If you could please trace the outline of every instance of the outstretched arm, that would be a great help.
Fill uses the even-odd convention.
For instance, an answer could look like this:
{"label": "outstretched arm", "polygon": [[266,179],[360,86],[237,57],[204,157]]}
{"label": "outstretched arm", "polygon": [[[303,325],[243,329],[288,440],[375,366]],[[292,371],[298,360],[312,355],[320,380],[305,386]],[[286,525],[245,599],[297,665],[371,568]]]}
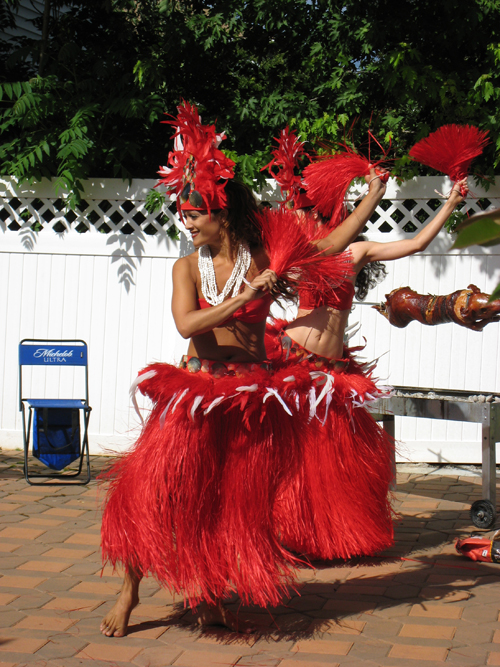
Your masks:
{"label": "outstretched arm", "polygon": [[[467,178],[455,184],[449,198],[439,210],[435,217],[412,239],[385,243],[369,242],[354,243],[351,249],[355,271],[359,271],[364,265],[374,261],[386,261],[399,259],[425,250],[440,231],[458,204],[462,202],[468,191]],[[462,186],[464,195],[460,194]]]}
{"label": "outstretched arm", "polygon": [[386,189],[385,183],[380,179],[380,175],[372,168],[369,173],[365,178],[369,185],[369,189],[368,193],[350,215],[337,227],[317,243],[318,250],[324,250],[327,255],[338,253],[344,251],[347,247],[362,231],[367,222],[384,196]]}

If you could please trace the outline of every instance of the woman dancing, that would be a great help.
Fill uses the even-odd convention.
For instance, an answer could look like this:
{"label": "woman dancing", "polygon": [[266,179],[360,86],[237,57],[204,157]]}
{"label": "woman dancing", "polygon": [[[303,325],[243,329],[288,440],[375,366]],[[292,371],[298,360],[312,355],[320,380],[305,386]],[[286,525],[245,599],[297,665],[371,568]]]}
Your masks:
{"label": "woman dancing", "polygon": [[[297,552],[321,559],[342,558],[363,555],[372,555],[390,546],[393,541],[392,512],[388,493],[393,474],[394,445],[365,408],[372,399],[382,395],[371,376],[374,365],[359,365],[344,346],[344,334],[354,295],[362,300],[384,270],[379,262],[398,259],[424,250],[436,236],[457,205],[461,203],[467,191],[466,179],[455,184],[449,197],[434,218],[412,239],[386,243],[360,241],[351,244],[348,249],[353,271],[331,296],[323,297],[310,292],[301,294],[297,316],[294,321],[277,323],[282,362],[294,376],[303,367],[323,373],[323,412],[315,414],[323,425],[315,439],[308,442],[303,451],[303,459],[293,483],[286,490],[282,498],[279,514],[284,543]],[[351,227],[354,237],[359,231],[359,222],[352,216],[337,228]],[[344,237],[349,237],[349,229],[344,229]],[[311,406],[304,403],[304,413]]]}
{"label": "woman dancing", "polygon": [[133,449],[118,460],[106,474],[109,485],[102,524],[102,560],[125,565],[124,585],[116,603],[100,624],[104,636],[125,636],[132,609],[138,604],[141,577],[152,574],[160,584],[181,593],[204,624],[222,624],[236,630],[250,630],[223,606],[223,600],[236,591],[244,603],[252,602],[262,606],[278,604],[285,587],[293,581],[297,558],[281,544],[274,514],[278,496],[295,476],[302,429],[278,394],[266,357],[264,334],[272,293],[280,287],[275,273],[267,268],[270,260],[263,249],[256,202],[249,188],[231,179],[233,163],[217,149],[221,138],[212,126],[203,126],[195,108],[186,104],[178,108],[176,149],[169,157],[169,166],[159,171],[167,187],[176,191],[196,251],[174,264],[172,310],[176,326],[183,337],[190,339],[188,351],[179,368],[161,362],[144,368],[134,384],[153,401],[153,408]]}

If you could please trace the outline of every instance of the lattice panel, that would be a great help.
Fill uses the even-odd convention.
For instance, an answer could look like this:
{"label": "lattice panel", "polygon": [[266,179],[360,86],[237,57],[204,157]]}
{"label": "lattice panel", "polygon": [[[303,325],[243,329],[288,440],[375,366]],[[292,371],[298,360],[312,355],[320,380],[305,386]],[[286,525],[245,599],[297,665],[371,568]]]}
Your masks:
{"label": "lattice panel", "polygon": [[[14,196],[3,196],[0,206],[0,223],[4,230],[18,231],[29,228],[33,231],[40,232],[50,229],[57,233],[63,233],[72,229],[81,234],[87,233],[93,229],[102,234],[120,233],[126,235],[141,233],[153,236],[159,233],[164,233],[174,222],[174,213],[165,206],[162,211],[151,214],[146,209],[144,200],[131,199],[123,200],[102,199],[100,200],[88,198],[82,201],[75,211],[67,210],[62,199],[45,199],[37,198],[31,199]],[[171,205],[175,212],[175,204]]]}
{"label": "lattice panel", "polygon": [[[61,198],[30,198],[16,195],[11,192],[4,194],[0,201],[0,228],[4,231],[31,230],[38,233],[49,229],[60,234],[73,230],[81,234],[96,231],[102,234],[118,234],[128,235],[139,234],[153,236],[159,234],[163,236],[174,223],[174,217],[176,213],[175,202],[167,202],[162,211],[151,214],[146,210],[144,199],[121,199],[86,197],[75,211],[67,210]],[[397,194],[394,198],[383,200],[366,226],[364,232],[371,235],[395,233],[399,236],[409,235],[420,229],[442,206],[443,199],[438,196],[428,197],[397,198]],[[500,199],[489,197],[477,198],[469,197],[460,210],[473,213],[490,208],[500,208]],[[353,188],[348,197],[348,208],[352,210],[359,202],[366,189]]]}
{"label": "lattice panel", "polygon": [[[411,234],[421,229],[429,219],[433,217],[442,205],[444,200],[437,197],[422,199],[415,198],[400,200],[383,199],[364,229],[364,233],[375,234],[385,234],[396,232],[400,235]],[[500,199],[487,198],[477,199],[469,199],[457,209],[461,212],[472,214],[491,208],[500,208]],[[348,200],[348,207],[351,211],[357,205],[358,201]]]}

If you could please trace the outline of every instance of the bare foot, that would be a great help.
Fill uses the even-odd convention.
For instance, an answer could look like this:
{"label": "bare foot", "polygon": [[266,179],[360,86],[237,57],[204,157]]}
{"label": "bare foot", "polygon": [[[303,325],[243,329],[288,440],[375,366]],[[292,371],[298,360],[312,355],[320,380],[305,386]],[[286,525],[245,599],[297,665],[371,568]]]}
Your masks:
{"label": "bare foot", "polygon": [[209,604],[203,601],[198,606],[195,610],[193,608],[193,614],[197,619],[198,624],[202,626],[211,626],[215,625],[225,627],[235,632],[246,634],[252,634],[256,632],[257,628],[256,624],[241,620],[229,610],[225,608],[220,600],[215,604]]}
{"label": "bare foot", "polygon": [[105,617],[101,623],[100,628],[101,633],[107,636],[122,637],[126,635],[129,621],[132,610],[136,607],[139,602],[138,588],[139,590],[140,577],[134,574],[126,574],[119,597],[115,604]]}

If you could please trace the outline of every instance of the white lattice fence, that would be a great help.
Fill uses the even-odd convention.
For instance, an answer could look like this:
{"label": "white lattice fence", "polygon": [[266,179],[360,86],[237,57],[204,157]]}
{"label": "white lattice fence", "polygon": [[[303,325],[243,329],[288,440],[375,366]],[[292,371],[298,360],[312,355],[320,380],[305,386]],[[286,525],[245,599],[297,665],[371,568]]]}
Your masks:
{"label": "white lattice fence", "polygon": [[[21,447],[20,422],[17,407],[17,345],[22,338],[82,338],[90,344],[90,395],[93,408],[90,425],[92,451],[109,446],[121,448],[131,443],[137,431],[137,421],[128,399],[128,389],[138,370],[151,361],[177,361],[187,345],[177,333],[171,315],[171,269],[176,258],[192,251],[170,201],[161,212],[150,214],[145,207],[146,195],[155,184],[155,180],[126,182],[111,180],[85,182],[85,195],[79,208],[70,212],[48,182],[19,188],[10,180],[0,181],[0,322],[0,375],[3,384],[0,399],[0,446]],[[429,328],[414,323],[404,330],[396,330],[367,306],[357,306],[352,317],[363,325],[353,344],[367,339],[366,355],[372,358],[389,351],[380,361],[380,374],[391,382],[492,391],[500,390],[499,361],[492,351],[499,348],[498,329],[491,324],[482,336],[451,325]],[[470,249],[463,253],[449,253],[450,237],[443,232],[423,255],[388,264],[389,276],[368,298],[379,302],[391,288],[408,284],[418,291],[444,293],[474,282],[484,291],[490,291],[500,278],[500,258],[496,249]],[[364,231],[371,240],[388,241],[404,238],[417,232],[443,201],[435,191],[447,192],[452,185],[442,178],[426,178],[400,186],[390,180],[386,195]],[[478,437],[472,426],[443,431],[443,425],[399,425],[396,433],[411,446],[424,441],[425,449],[414,456],[419,460],[451,459],[459,441],[462,446],[460,457],[467,457]],[[463,208],[474,212],[483,208],[500,206],[500,187],[487,192],[473,186],[474,195]],[[34,376],[35,386],[61,395],[72,383],[58,378],[46,382]],[[267,201],[277,201],[278,195],[271,182],[258,196]],[[349,192],[350,207],[365,190],[360,185]],[[172,224],[181,230],[179,241],[172,239]],[[467,355],[447,355],[448,350],[467,349]]]}
{"label": "white lattice fence", "polygon": [[[56,197],[51,186],[46,183],[29,188],[18,188],[13,181],[0,181],[0,193],[2,200],[0,210],[0,224],[2,229],[22,233],[27,230],[38,233],[51,230],[61,235],[71,230],[83,234],[94,231],[107,235],[111,234],[163,236],[171,225],[175,223],[176,213],[175,202],[168,200],[162,211],[151,214],[146,210],[145,201],[146,193],[155,186],[155,181],[137,181],[129,186],[115,178],[100,182],[89,182],[86,186],[86,193],[76,210],[68,210],[62,197]],[[450,190],[449,181],[441,178],[428,178],[404,184],[401,189],[394,181],[389,183],[386,195],[364,231],[369,234],[412,234],[420,229],[429,218],[433,216],[442,204],[443,199],[436,192],[440,186],[445,192]],[[472,213],[500,206],[500,192],[495,187],[489,194],[478,188],[474,198],[469,198],[461,210]],[[279,193],[270,181],[267,186],[258,196],[274,203],[279,199]],[[351,208],[366,191],[366,186],[356,186],[351,189],[348,199]]]}

